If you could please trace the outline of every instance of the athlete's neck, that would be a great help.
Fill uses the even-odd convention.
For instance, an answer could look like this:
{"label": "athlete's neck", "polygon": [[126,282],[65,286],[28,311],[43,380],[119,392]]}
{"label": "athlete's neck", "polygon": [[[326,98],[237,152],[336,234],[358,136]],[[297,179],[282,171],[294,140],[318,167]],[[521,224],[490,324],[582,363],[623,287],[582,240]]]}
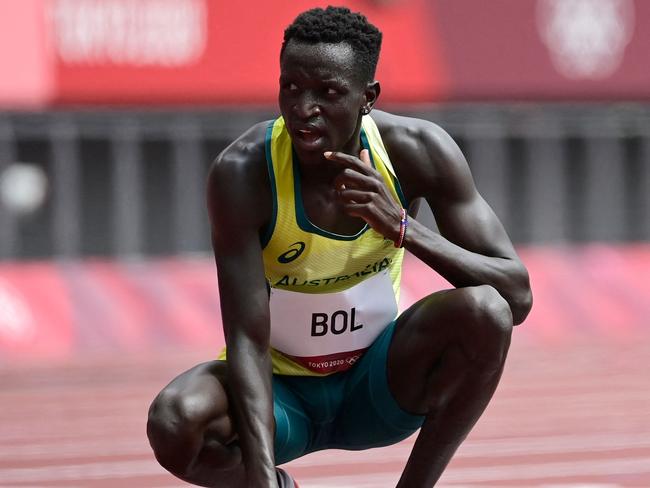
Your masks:
{"label": "athlete's neck", "polygon": [[[344,169],[341,164],[327,159],[322,155],[318,158],[308,158],[304,161],[297,152],[295,154],[299,168],[301,179],[310,183],[317,184],[331,184],[338,174]],[[356,143],[343,148],[338,151],[358,158],[363,147],[359,136],[355,139]]]}

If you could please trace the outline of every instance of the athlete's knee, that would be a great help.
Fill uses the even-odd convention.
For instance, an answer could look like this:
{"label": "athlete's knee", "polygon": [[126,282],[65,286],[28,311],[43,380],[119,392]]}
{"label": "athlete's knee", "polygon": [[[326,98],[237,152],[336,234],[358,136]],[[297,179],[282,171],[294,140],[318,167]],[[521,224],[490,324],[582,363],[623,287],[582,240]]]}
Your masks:
{"label": "athlete's knee", "polygon": [[462,289],[466,303],[467,310],[476,324],[486,324],[490,327],[494,328],[495,332],[506,335],[511,333],[513,324],[512,315],[508,304],[495,288],[489,285],[480,285],[482,286],[468,287]]}
{"label": "athlete's knee", "polygon": [[203,373],[202,365],[178,378],[160,392],[150,406],[147,424],[147,434],[156,458],[162,466],[177,476],[183,476],[203,447],[207,427],[227,412],[227,405],[224,391],[217,379]]}
{"label": "athlete's knee", "polygon": [[147,433],[150,444],[158,461],[164,468],[177,475],[182,475],[193,459],[193,446],[196,442],[193,433],[192,418],[182,396],[178,390],[168,387],[159,393],[150,406],[147,424]]}
{"label": "athlete's knee", "polygon": [[464,288],[464,298],[467,312],[466,323],[468,333],[466,336],[472,347],[473,358],[483,366],[489,368],[500,369],[504,361],[510,342],[513,326],[513,319],[509,305],[496,289],[488,285]]}

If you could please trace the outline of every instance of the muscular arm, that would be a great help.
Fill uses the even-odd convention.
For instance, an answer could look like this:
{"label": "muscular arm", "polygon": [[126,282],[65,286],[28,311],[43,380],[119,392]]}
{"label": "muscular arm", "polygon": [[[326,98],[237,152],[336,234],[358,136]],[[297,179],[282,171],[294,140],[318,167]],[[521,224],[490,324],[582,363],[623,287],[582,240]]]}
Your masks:
{"label": "muscular arm", "polygon": [[[441,234],[430,230],[411,217],[403,246],[457,287],[492,285],[510,305],[515,325],[521,323],[529,312],[531,305],[531,295],[527,271],[519,259],[500,221],[476,189],[467,162],[456,144],[441,128],[427,121],[401,117],[377,111],[373,114],[408,201],[416,203],[423,197],[430,204]],[[338,161],[346,167],[336,180],[339,196],[349,214],[363,218],[376,230],[388,238],[396,240],[399,233],[400,207],[388,192],[377,173],[365,161],[340,153],[334,153],[328,158]],[[369,157],[362,152],[361,159]]]}
{"label": "muscular arm", "polygon": [[231,410],[235,420],[249,486],[276,487],[273,448],[273,418],[270,356],[268,351],[270,330],[268,295],[263,268],[259,231],[267,221],[271,202],[263,147],[263,126],[254,128],[225,150],[217,159],[210,172],[207,197],[212,230],[212,240],[218,275],[222,317],[228,352],[228,375]]}
{"label": "muscular arm", "polygon": [[496,215],[477,191],[466,160],[457,145],[444,130],[430,122],[393,116],[395,120],[390,121],[385,140],[389,153],[395,156],[398,174],[409,199],[421,197],[426,199],[434,214],[440,234],[432,231],[413,219],[409,224],[404,246],[411,252],[438,272],[456,287],[488,284],[497,289],[510,305],[515,325],[521,323],[529,312],[531,305],[531,295],[527,271],[519,259],[507,234]]}

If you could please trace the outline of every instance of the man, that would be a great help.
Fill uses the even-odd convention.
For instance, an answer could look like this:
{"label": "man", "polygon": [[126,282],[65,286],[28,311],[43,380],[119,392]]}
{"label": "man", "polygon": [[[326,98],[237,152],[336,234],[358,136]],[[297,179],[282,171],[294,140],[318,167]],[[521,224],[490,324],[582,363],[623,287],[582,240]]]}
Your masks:
{"label": "man", "polygon": [[[227,349],[227,361],[210,361],[181,374],[157,396],[149,412],[148,435],[158,460],[168,471],[193,484],[218,487],[255,487],[298,486],[277,466],[309,452],[327,448],[362,449],[395,443],[420,430],[398,485],[409,488],[434,486],[455,451],[485,409],[500,379],[514,324],[522,323],[532,305],[528,276],[500,222],[476,190],[465,159],[452,139],[436,124],[372,110],[381,90],[374,78],[382,34],[362,16],[342,7],[303,12],[286,30],[280,57],[279,119],[254,126],[221,153],[214,164],[208,182],[208,201]],[[455,288],[430,294],[397,317],[399,282],[405,248],[447,279]],[[417,206],[424,198],[433,210],[440,234],[417,222]]]}

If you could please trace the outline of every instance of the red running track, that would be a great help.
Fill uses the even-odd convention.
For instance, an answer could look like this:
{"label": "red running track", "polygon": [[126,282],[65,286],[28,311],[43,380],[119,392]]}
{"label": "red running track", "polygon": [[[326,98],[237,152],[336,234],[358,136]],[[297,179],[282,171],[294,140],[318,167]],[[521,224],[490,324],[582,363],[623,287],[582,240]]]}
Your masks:
{"label": "red running track", "polygon": [[[452,462],[438,486],[453,487],[615,488],[622,487],[650,487],[650,384],[648,370],[650,333],[624,338],[586,334],[561,344],[541,344],[528,340],[524,329],[516,332],[505,375],[491,405]],[[210,356],[198,351],[188,354],[159,352],[154,355],[80,358],[57,364],[3,365],[0,374],[0,487],[90,487],[165,488],[189,486],[172,477],[156,464],[145,437],[145,418],[150,399],[173,375]],[[347,487],[394,487],[414,439],[392,447],[362,452],[332,451],[314,454],[286,465],[288,470],[300,481],[303,488]]]}

